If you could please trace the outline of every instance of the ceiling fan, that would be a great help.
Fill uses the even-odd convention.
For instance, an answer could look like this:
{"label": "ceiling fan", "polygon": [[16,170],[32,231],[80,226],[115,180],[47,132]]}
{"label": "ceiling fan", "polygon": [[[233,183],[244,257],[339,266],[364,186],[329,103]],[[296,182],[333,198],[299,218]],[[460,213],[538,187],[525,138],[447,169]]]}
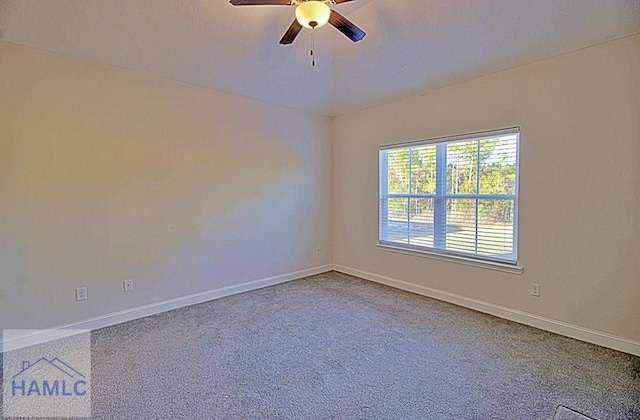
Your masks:
{"label": "ceiling fan", "polygon": [[280,41],[280,44],[285,45],[291,44],[295,39],[303,27],[314,29],[329,23],[354,42],[362,40],[366,34],[353,23],[343,16],[329,7],[330,4],[335,5],[352,1],[354,0],[230,0],[230,3],[235,6],[270,5],[275,5],[296,6],[295,14],[296,18],[290,26]]}

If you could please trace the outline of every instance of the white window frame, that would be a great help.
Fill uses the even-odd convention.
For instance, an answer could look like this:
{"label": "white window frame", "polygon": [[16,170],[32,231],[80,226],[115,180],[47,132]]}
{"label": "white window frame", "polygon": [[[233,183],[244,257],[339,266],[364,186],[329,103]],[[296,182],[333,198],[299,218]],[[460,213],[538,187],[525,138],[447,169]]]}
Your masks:
{"label": "white window frame", "polygon": [[[518,264],[518,214],[519,180],[520,128],[516,127],[447,137],[442,137],[410,142],[384,145],[379,148],[379,217],[378,248],[384,250],[439,259],[519,274],[524,270]],[[437,230],[444,227],[444,223],[434,223],[434,247],[400,243],[382,239],[385,224],[388,220],[388,198],[434,198],[434,219],[439,219],[438,213],[446,212],[446,199],[450,198],[463,199],[500,199],[505,198],[514,200],[513,241],[513,260],[498,259],[475,254],[443,249],[443,243],[436,244],[436,240],[443,241],[447,234],[438,234]],[[446,150],[445,143],[505,136],[517,134],[516,147],[516,172],[515,194],[480,194],[478,190],[473,194],[447,194],[446,176],[437,176],[436,189],[435,194],[388,194],[388,163],[384,151],[413,147],[431,145],[436,145],[436,172],[446,173]]]}

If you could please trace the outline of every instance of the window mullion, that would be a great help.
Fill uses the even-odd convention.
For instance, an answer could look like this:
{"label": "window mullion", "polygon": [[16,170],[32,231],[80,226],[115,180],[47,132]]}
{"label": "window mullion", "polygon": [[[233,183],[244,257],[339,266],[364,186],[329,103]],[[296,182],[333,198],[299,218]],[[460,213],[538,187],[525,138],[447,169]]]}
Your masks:
{"label": "window mullion", "polygon": [[380,160],[379,164],[380,168],[380,187],[379,185],[380,193],[380,227],[379,225],[380,233],[380,237],[385,240],[388,239],[388,203],[389,199],[388,186],[388,154],[386,151],[380,154]]}
{"label": "window mullion", "polygon": [[479,225],[479,205],[480,183],[480,150],[481,144],[480,140],[477,141],[476,174],[476,188],[475,211],[475,254],[478,254],[478,247]]}
{"label": "window mullion", "polygon": [[410,198],[412,191],[412,173],[413,153],[413,149],[409,149],[409,178],[408,189],[409,197],[407,197],[407,243],[410,244],[411,242],[411,231],[410,227],[411,219],[411,198]]}
{"label": "window mullion", "polygon": [[436,196],[434,200],[434,248],[446,249],[446,198],[445,200],[447,181],[447,145],[443,143],[436,146]]}

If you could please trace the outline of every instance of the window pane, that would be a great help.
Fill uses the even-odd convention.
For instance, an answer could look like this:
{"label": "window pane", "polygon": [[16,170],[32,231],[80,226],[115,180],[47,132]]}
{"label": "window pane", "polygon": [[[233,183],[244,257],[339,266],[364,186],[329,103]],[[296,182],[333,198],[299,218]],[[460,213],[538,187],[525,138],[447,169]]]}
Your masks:
{"label": "window pane", "polygon": [[447,192],[450,194],[475,194],[477,191],[477,171],[478,141],[464,141],[462,142],[455,142],[447,144]]}
{"label": "window pane", "polygon": [[411,214],[409,226],[410,244],[424,246],[433,246],[433,218],[434,214],[433,203],[433,199],[416,198],[410,200],[410,206]]}
{"label": "window pane", "polygon": [[407,194],[409,191],[410,173],[409,169],[410,149],[399,149],[397,150],[391,150],[387,152],[388,178],[388,194]]}
{"label": "window pane", "polygon": [[447,209],[446,224],[446,249],[463,252],[475,253],[475,241],[476,233],[475,231],[476,199],[448,199],[446,202]]}
{"label": "window pane", "polygon": [[382,232],[386,238],[385,240],[408,244],[408,224],[409,200],[405,198],[390,198],[388,201],[388,208],[387,227],[386,232]]}
{"label": "window pane", "polygon": [[508,194],[515,195],[516,188],[516,157],[517,149],[516,136],[504,136],[506,137],[491,139],[484,139],[480,141],[480,153],[481,159],[480,174],[480,194]]}
{"label": "window pane", "polygon": [[514,258],[513,251],[513,244],[514,200],[479,200],[478,205],[478,254],[502,259],[511,260]]}
{"label": "window pane", "polygon": [[423,247],[427,250],[436,248],[446,253],[467,255],[516,263],[517,227],[515,223],[515,210],[517,206],[517,192],[518,130],[507,129],[489,133],[413,144],[395,149],[384,148],[381,152],[380,167],[380,240],[394,242],[399,246],[408,245],[410,249]]}
{"label": "window pane", "polygon": [[425,146],[411,149],[411,194],[433,194],[436,190],[436,146]]}

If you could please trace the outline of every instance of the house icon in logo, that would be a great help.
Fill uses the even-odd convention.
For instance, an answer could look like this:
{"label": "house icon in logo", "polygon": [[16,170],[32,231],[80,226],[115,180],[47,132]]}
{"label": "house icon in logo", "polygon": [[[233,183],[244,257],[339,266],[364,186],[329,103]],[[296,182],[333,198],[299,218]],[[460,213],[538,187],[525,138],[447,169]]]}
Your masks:
{"label": "house icon in logo", "polygon": [[49,359],[42,357],[32,363],[28,361],[23,361],[21,370],[11,378],[11,394],[15,397],[67,397],[76,396],[81,397],[87,394],[87,381],[84,375],[63,361],[58,358]]}

